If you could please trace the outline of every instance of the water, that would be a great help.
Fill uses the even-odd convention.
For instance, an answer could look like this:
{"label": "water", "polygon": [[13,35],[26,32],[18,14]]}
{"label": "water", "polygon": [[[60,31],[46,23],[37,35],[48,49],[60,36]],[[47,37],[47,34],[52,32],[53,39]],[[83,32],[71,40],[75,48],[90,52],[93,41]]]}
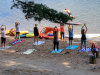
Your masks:
{"label": "water", "polygon": [[[54,10],[60,11],[65,10],[63,9],[67,8],[71,11],[72,15],[76,17],[77,18],[72,21],[74,22],[78,22],[84,24],[82,23],[86,23],[86,24],[88,28],[88,32],[86,33],[99,33],[100,31],[99,27],[100,29],[99,21],[100,23],[99,19],[100,21],[100,0],[33,0],[37,3],[42,3],[46,5],[51,8],[56,9]],[[58,26],[59,28],[59,24],[50,22],[51,21],[44,20],[39,23],[38,21],[34,21],[33,19],[29,20],[26,20],[23,13],[22,14],[21,10],[15,8],[12,10],[9,8],[12,6],[12,2],[11,1],[13,0],[0,0],[0,25],[3,24],[5,24],[7,27],[7,29],[10,29],[15,27],[14,23],[16,20],[20,21],[21,25],[21,27],[20,25],[21,30],[27,30],[32,31],[33,29],[34,24],[37,23],[40,31],[43,27],[49,26],[51,27]],[[80,26],[74,26],[74,33],[79,34],[81,30],[81,26],[82,28],[81,24]],[[68,34],[67,27],[68,27],[66,24],[65,29],[66,34]],[[68,13],[64,12],[62,13],[66,13],[66,14]]]}

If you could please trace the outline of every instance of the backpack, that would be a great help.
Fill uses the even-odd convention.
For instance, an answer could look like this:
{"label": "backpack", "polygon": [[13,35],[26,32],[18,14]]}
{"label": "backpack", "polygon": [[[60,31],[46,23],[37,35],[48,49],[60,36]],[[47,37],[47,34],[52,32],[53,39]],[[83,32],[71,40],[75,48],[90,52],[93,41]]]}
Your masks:
{"label": "backpack", "polygon": [[98,48],[96,44],[94,43],[92,43],[91,51],[98,51]]}

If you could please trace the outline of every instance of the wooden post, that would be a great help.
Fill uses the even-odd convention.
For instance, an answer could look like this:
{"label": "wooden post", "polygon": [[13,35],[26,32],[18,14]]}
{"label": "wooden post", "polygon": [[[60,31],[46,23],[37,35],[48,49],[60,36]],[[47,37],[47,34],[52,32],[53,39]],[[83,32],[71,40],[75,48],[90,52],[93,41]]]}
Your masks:
{"label": "wooden post", "polygon": [[89,56],[89,63],[92,64],[96,64],[96,58],[93,54],[93,56]]}
{"label": "wooden post", "polygon": [[97,57],[95,58],[99,58],[99,51],[92,51],[93,55]]}

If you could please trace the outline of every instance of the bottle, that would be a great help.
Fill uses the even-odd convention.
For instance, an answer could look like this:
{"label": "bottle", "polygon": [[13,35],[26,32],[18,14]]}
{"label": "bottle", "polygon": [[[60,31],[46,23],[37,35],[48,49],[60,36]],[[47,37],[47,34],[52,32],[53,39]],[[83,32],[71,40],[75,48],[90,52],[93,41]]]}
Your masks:
{"label": "bottle", "polygon": [[96,66],[94,66],[94,69],[96,69]]}

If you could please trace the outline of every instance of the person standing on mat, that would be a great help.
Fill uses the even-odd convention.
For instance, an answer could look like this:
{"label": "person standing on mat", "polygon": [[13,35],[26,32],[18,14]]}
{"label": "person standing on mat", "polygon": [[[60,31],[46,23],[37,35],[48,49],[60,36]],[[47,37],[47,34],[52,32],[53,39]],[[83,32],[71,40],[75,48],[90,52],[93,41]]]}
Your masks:
{"label": "person standing on mat", "polygon": [[[84,24],[82,28],[81,27],[81,36],[82,34],[81,41],[81,50],[82,48],[83,43],[84,41],[85,50],[86,52],[86,46],[87,48],[86,44],[87,42],[86,37],[87,28],[85,24]],[[83,28],[84,26],[86,29],[86,30],[84,29]]]}
{"label": "person standing on mat", "polygon": [[[3,42],[4,44],[4,49],[5,47],[6,41],[6,37],[5,33],[6,27],[5,25],[1,25],[0,29],[1,31],[1,46],[3,49]],[[1,27],[4,26],[5,26],[5,29]]]}
{"label": "person standing on mat", "polygon": [[59,46],[58,35],[58,29],[55,25],[53,33],[54,39],[53,41],[54,45],[54,51],[55,49],[56,44],[57,46],[57,52],[59,50]]}
{"label": "person standing on mat", "polygon": [[61,36],[61,39],[65,40],[64,39],[64,23],[62,21],[60,24],[60,28],[61,34],[60,32]]}
{"label": "person standing on mat", "polygon": [[17,40],[17,35],[20,42],[20,24],[17,20],[15,23],[16,33],[15,39]]}
{"label": "person standing on mat", "polygon": [[70,24],[68,28],[69,36],[69,48],[71,46],[72,49],[72,45],[73,37],[73,24],[71,29]]}
{"label": "person standing on mat", "polygon": [[35,44],[35,39],[37,39],[37,45],[38,43],[39,31],[36,23],[35,26],[33,30],[34,36],[34,42]]}

